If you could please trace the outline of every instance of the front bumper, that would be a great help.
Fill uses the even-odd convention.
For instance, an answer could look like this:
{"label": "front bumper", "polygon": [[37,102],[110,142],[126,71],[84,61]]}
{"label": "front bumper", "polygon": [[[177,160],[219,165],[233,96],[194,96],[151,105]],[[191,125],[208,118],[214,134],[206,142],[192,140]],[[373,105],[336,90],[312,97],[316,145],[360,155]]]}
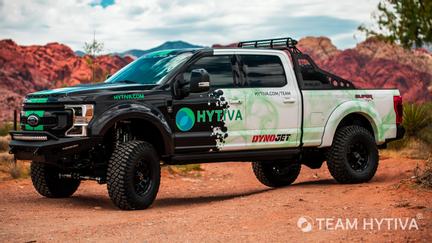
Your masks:
{"label": "front bumper", "polygon": [[9,144],[10,149],[10,153],[14,154],[15,158],[18,160],[30,160],[34,161],[54,164],[58,164],[63,161],[66,162],[81,152],[87,151],[98,143],[97,139],[86,137],[74,137],[60,138],[48,132],[42,131],[11,131],[10,134],[12,139]]}

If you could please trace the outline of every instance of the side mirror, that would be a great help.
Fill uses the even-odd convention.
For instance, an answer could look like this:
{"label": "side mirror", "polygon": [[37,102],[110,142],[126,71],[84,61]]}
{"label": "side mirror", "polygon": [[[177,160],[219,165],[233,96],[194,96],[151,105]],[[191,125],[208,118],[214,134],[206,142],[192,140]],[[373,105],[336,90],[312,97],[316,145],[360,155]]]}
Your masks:
{"label": "side mirror", "polygon": [[190,84],[190,92],[196,93],[208,91],[210,86],[210,80],[208,72],[204,69],[195,69],[191,71],[191,76],[189,86]]}

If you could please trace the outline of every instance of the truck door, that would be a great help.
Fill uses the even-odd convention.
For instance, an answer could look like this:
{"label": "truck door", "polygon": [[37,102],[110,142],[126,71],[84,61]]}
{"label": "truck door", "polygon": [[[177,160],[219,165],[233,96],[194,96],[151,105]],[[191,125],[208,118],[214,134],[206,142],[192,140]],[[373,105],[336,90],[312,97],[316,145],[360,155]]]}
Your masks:
{"label": "truck door", "polygon": [[[245,108],[246,114],[246,121],[248,140],[246,144],[249,149],[277,148],[292,147],[299,146],[301,118],[300,114],[301,110],[301,99],[295,82],[295,78],[292,72],[285,72],[285,70],[291,71],[287,58],[281,54],[275,54],[255,55],[243,54],[238,56],[240,57],[240,66],[243,72],[246,102]],[[282,63],[283,58],[285,58],[285,64]]]}
{"label": "truck door", "polygon": [[237,58],[233,55],[225,54],[223,55],[218,55],[202,57],[192,64],[187,69],[183,74],[184,79],[189,80],[191,71],[195,69],[204,69],[209,73],[210,81],[210,91],[201,93],[190,93],[186,98],[173,100],[173,113],[175,116],[175,148],[177,153],[194,152],[199,152],[227,150],[236,150],[244,148],[246,141],[243,136],[245,127],[245,98],[244,93],[237,89],[235,80],[239,80],[232,68],[237,64]]}

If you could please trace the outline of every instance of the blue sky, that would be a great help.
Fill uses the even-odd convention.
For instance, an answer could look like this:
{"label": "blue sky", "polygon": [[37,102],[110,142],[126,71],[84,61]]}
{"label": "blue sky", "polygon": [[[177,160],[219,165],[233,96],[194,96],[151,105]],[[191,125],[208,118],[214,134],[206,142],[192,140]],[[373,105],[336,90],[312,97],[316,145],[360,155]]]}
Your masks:
{"label": "blue sky", "polygon": [[288,0],[250,0],[246,1],[232,0],[127,0],[40,0],[36,1],[18,0],[0,0],[0,39],[10,38],[23,45],[38,44],[45,44],[49,42],[60,42],[68,45],[75,50],[82,49],[84,42],[92,39],[94,30],[97,38],[105,43],[105,52],[116,52],[131,49],[148,49],[168,40],[183,40],[194,44],[209,45],[216,43],[225,44],[241,40],[290,36],[297,38],[308,36],[329,36],[335,45],[341,49],[353,47],[364,39],[364,35],[356,30],[360,24],[371,24],[371,16],[379,0],[346,0],[342,1],[330,0],[304,0],[300,1]]}

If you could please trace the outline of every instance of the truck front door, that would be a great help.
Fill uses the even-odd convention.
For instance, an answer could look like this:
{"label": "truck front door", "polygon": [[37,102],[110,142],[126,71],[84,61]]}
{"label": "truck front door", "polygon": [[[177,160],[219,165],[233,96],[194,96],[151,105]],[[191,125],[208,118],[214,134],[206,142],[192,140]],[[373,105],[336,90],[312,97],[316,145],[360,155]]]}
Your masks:
{"label": "truck front door", "polygon": [[238,75],[235,71],[235,67],[237,62],[237,56],[230,54],[217,55],[202,57],[193,64],[189,66],[183,74],[184,79],[189,81],[191,71],[195,69],[204,69],[209,73],[210,81],[210,89],[208,92],[196,93],[191,93],[182,99],[175,99],[173,102],[173,109],[175,129],[175,138],[174,138],[176,153],[216,151],[227,150],[235,150],[244,149],[246,141],[244,134],[246,128],[245,113],[245,97],[243,92],[237,88]]}

